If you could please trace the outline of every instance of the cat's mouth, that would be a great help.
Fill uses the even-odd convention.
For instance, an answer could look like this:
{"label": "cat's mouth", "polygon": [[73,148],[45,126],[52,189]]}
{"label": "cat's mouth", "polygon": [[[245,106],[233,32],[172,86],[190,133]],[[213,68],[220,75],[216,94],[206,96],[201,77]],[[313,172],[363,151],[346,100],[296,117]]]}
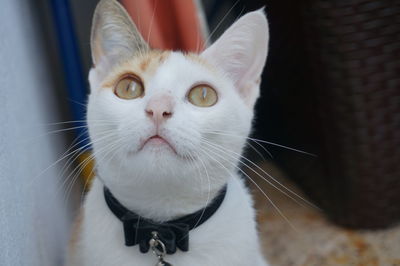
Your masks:
{"label": "cat's mouth", "polygon": [[143,149],[145,146],[158,147],[166,146],[170,148],[176,155],[177,153],[175,149],[170,143],[167,139],[157,134],[158,135],[154,135],[148,138],[144,141],[139,149],[139,151],[143,150]]}

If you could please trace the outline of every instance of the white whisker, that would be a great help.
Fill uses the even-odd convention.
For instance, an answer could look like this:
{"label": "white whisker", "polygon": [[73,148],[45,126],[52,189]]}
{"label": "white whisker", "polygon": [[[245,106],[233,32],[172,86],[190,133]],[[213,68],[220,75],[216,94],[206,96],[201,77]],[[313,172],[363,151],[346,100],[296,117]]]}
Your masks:
{"label": "white whisker", "polygon": [[[255,163],[250,160],[244,156],[228,149],[224,148],[221,146],[210,142],[204,139],[202,140],[205,144],[210,146],[224,153],[234,159],[236,159],[235,155],[236,156],[245,160],[255,167],[260,171],[266,175],[279,185],[284,188],[284,189],[304,202],[308,205],[316,209],[321,209],[295,192],[285,186],[275,178]],[[297,203],[302,206],[305,206],[296,199],[287,193],[260,174],[247,164],[245,163],[240,159],[238,161],[264,180],[265,181],[273,187],[282,193],[286,196],[293,200]]]}
{"label": "white whisker", "polygon": [[[291,227],[291,228],[297,232],[299,231],[295,228],[295,227],[290,221],[278,207],[272,200],[262,189],[252,178],[235,164],[231,162],[224,157],[217,153],[204,147],[201,148],[204,149],[205,149],[209,152],[211,152],[215,155],[219,157],[224,160],[230,164],[234,167],[249,179],[258,189],[270,203],[274,208],[284,219]],[[218,163],[229,172],[229,171],[222,163],[215,159],[214,160]],[[212,159],[214,158],[212,156],[208,156]],[[204,150],[202,151],[205,152]]]}
{"label": "white whisker", "polygon": [[226,18],[232,11],[239,2],[241,0],[236,0],[236,1],[228,11],[222,18],[211,33],[210,33],[208,37],[204,43],[205,46],[209,41],[210,41],[212,37],[215,33]]}
{"label": "white whisker", "polygon": [[297,152],[308,155],[314,157],[318,157],[317,155],[301,150],[283,145],[272,142],[267,141],[249,137],[241,135],[237,135],[226,133],[219,133],[224,131],[208,131],[205,133],[212,134],[217,134],[222,135],[235,137],[240,138],[245,138],[252,141],[257,142],[255,143],[259,142],[275,146],[289,150]]}

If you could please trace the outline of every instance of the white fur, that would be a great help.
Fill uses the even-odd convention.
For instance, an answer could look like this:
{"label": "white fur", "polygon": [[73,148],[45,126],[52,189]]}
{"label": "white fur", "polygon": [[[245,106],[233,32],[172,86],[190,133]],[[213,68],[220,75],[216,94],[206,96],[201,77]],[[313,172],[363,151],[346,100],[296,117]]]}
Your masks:
{"label": "white fur", "polygon": [[[214,67],[207,67],[177,52],[172,52],[151,77],[144,77],[145,91],[144,97],[131,100],[124,100],[116,97],[111,88],[97,88],[105,76],[95,68],[90,72],[91,91],[88,107],[88,124],[97,166],[98,175],[84,205],[83,225],[78,244],[78,252],[70,256],[68,265],[84,266],[139,265],[155,265],[156,259],[152,253],[140,254],[138,246],[125,247],[122,224],[110,211],[105,203],[102,189],[105,184],[123,205],[144,217],[158,221],[165,221],[191,213],[204,207],[227,182],[228,188],[226,198],[216,214],[203,224],[190,232],[189,252],[178,252],[164,259],[176,266],[188,265],[199,266],[249,265],[260,266],[266,265],[260,251],[252,200],[237,172],[238,159],[245,146],[245,137],[250,133],[254,102],[258,96],[258,81],[265,61],[267,44],[267,31],[265,17],[260,10],[247,15],[234,24],[229,33],[200,56]],[[140,151],[141,142],[156,133],[156,126],[146,114],[145,109],[151,98],[167,95],[173,106],[173,114],[159,128],[157,133],[163,136],[174,148],[176,153],[165,145],[147,145]],[[198,83],[208,83],[218,92],[218,102],[212,107],[196,107],[186,99],[189,88]],[[222,63],[230,52],[231,57],[240,59],[233,69]],[[244,28],[251,32],[244,41],[233,33]],[[231,132],[227,135],[214,134],[219,131]],[[250,50],[246,59],[242,49]],[[261,58],[254,58],[257,51]],[[217,50],[225,52],[218,55]]]}
{"label": "white fur", "polygon": [[[238,176],[229,177],[227,196],[219,209],[208,221],[190,232],[190,250],[186,252],[178,251],[173,255],[168,255],[165,260],[176,266],[182,265],[203,266],[241,266],[250,265],[259,266],[266,265],[259,250],[259,239],[256,231],[255,216],[250,195]],[[144,254],[140,253],[138,246],[132,247],[126,247],[123,241],[124,239],[121,222],[112,214],[104,203],[103,186],[97,179],[85,203],[85,208],[82,240],[80,244],[79,263],[74,265],[97,266],[105,266],[118,265],[122,266],[135,265],[155,265],[157,260],[151,252]]]}

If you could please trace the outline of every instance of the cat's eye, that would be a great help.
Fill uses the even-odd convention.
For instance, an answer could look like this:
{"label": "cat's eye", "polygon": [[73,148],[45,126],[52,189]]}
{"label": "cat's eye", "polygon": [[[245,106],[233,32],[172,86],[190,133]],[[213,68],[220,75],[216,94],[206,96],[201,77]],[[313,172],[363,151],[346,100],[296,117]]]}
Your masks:
{"label": "cat's eye", "polygon": [[201,107],[208,107],[212,106],[217,102],[218,98],[217,93],[214,89],[207,85],[197,85],[190,90],[188,96],[188,100],[194,105]]}
{"label": "cat's eye", "polygon": [[115,87],[114,92],[119,98],[130,100],[128,99],[134,99],[140,97],[144,94],[144,88],[142,83],[137,77],[131,76],[127,76],[118,81],[118,82]]}

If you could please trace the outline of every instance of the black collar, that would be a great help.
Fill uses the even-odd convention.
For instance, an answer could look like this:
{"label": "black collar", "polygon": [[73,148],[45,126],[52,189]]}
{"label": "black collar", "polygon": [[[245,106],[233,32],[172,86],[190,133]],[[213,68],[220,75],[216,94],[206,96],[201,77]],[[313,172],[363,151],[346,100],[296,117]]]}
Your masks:
{"label": "black collar", "polygon": [[112,194],[108,188],[104,187],[104,194],[107,205],[117,218],[122,221],[124,230],[125,240],[125,245],[128,246],[139,244],[141,253],[146,253],[149,249],[149,242],[152,237],[152,232],[156,232],[166,248],[167,254],[174,254],[178,248],[183,251],[188,251],[189,247],[189,231],[199,226],[210,218],[217,210],[222,203],[225,197],[227,186],[224,187],[209,205],[202,209],[193,213],[171,221],[160,223],[147,219],[141,217],[137,214],[124,207]]}

